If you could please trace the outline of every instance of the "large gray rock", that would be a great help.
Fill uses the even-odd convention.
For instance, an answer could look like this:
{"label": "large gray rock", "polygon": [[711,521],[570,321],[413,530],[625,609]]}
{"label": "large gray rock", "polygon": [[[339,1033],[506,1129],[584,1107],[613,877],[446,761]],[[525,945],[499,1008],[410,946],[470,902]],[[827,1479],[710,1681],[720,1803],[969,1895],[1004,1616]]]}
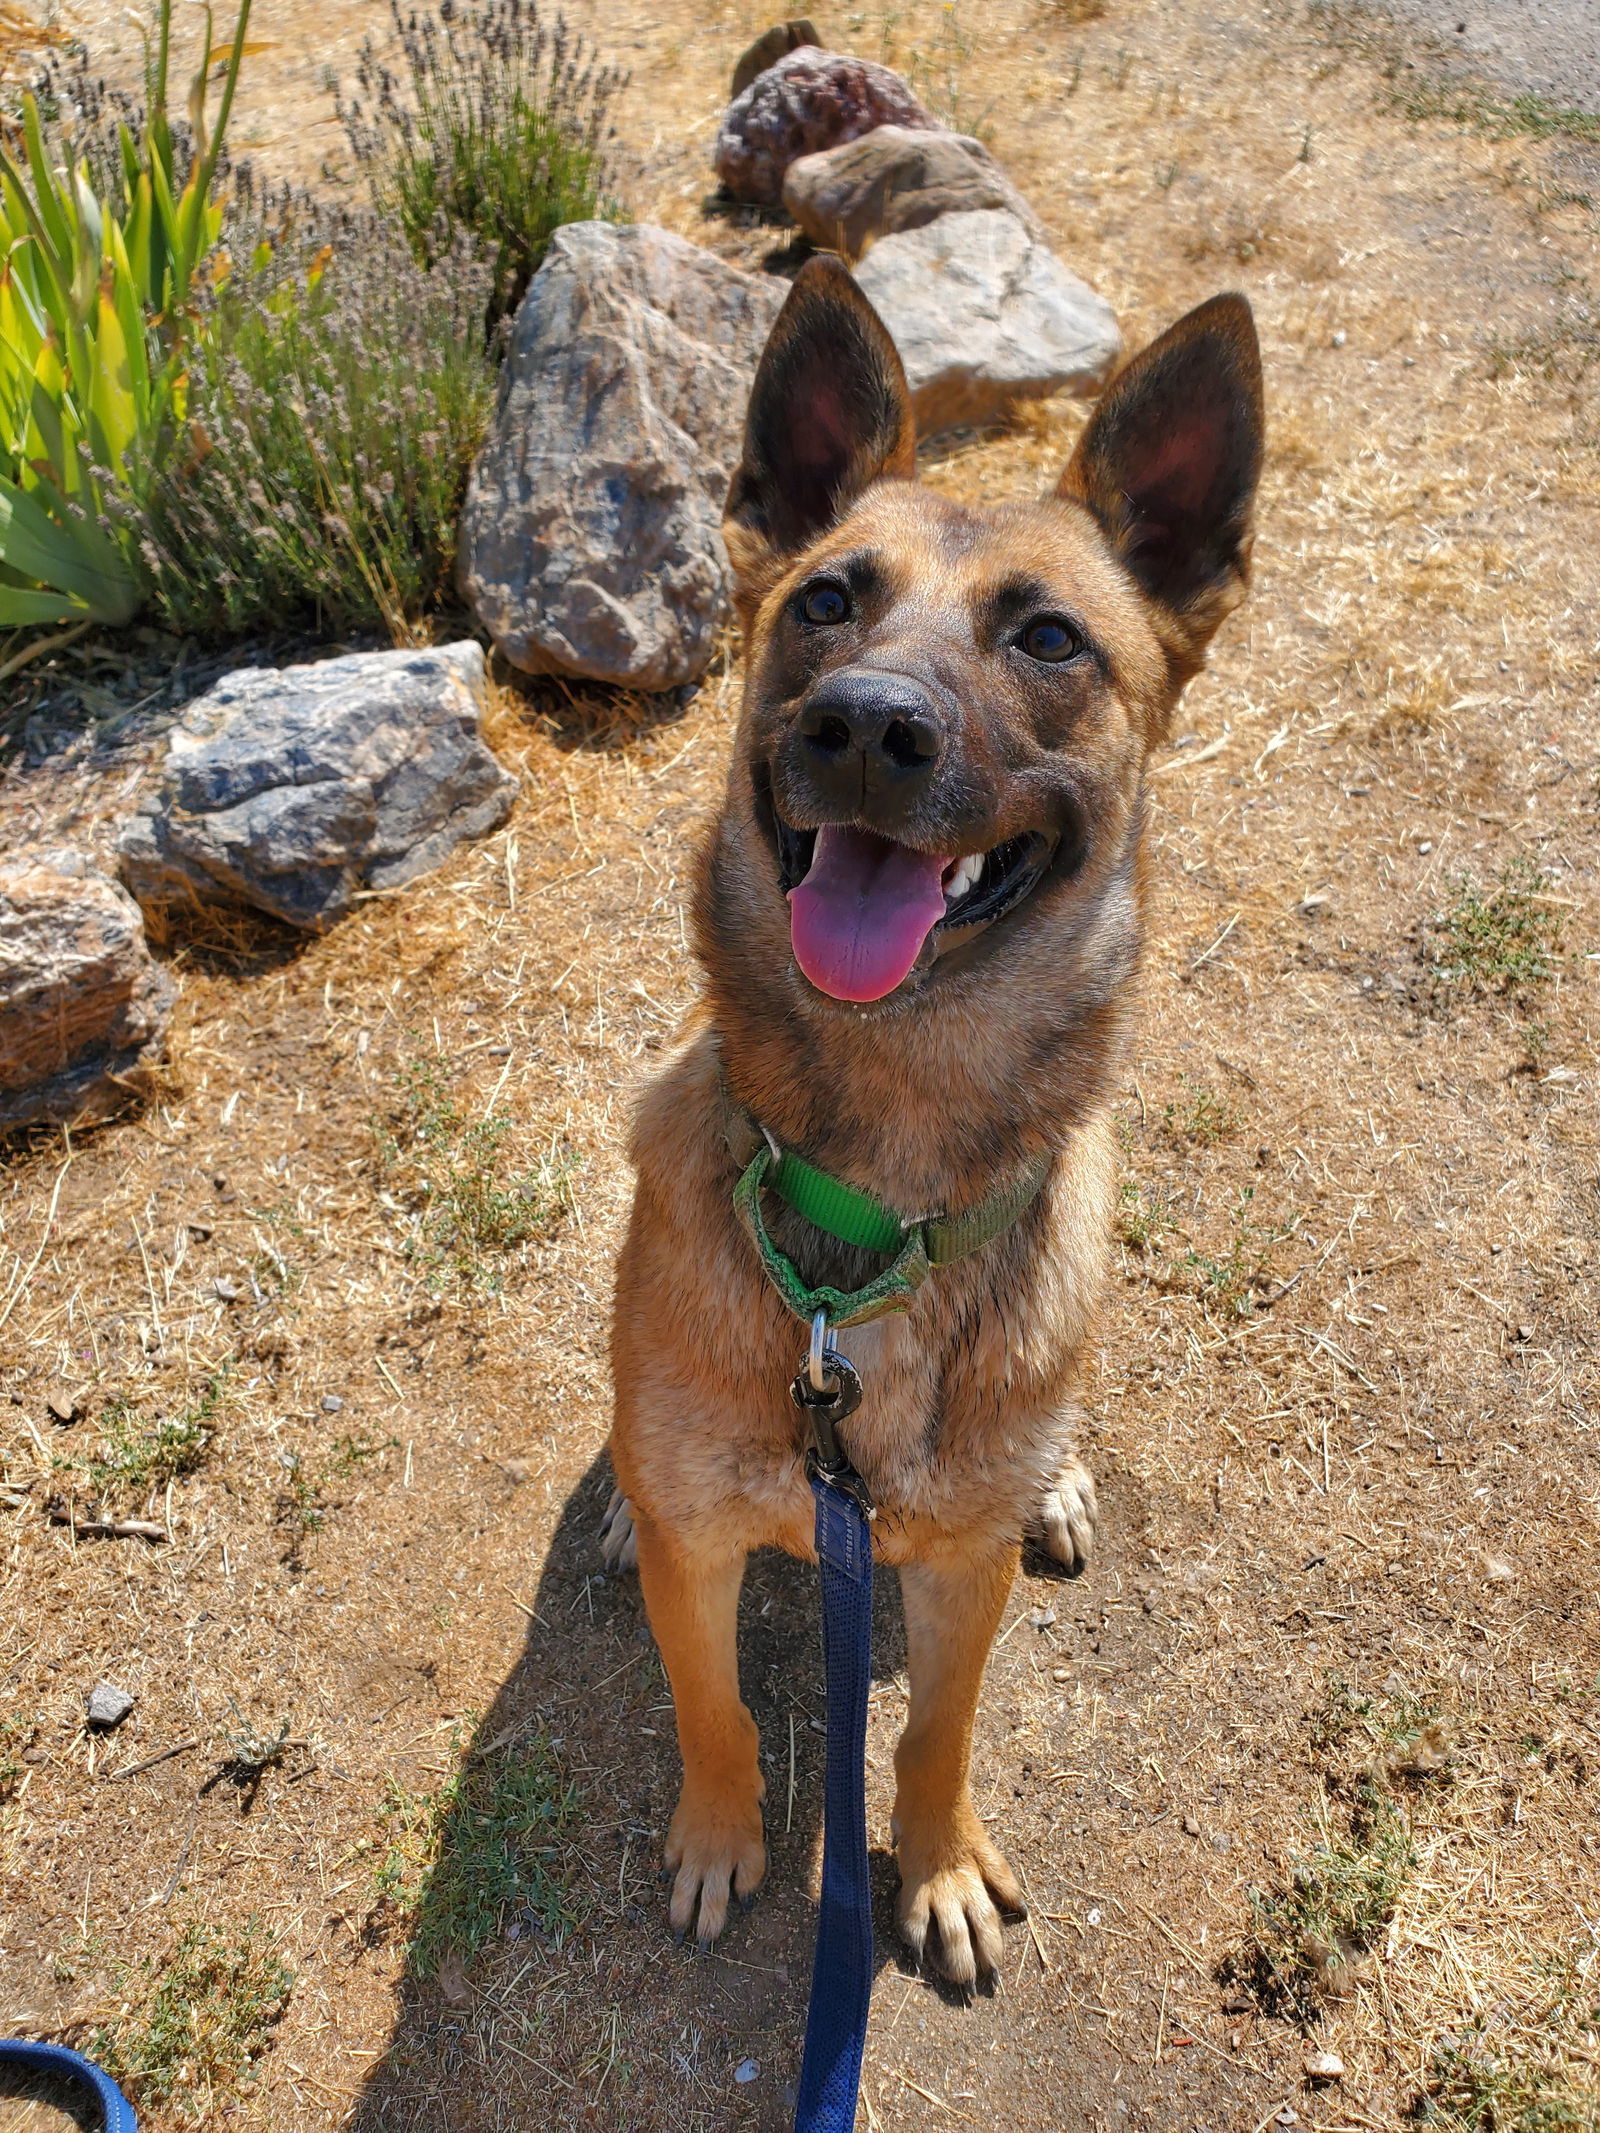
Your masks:
{"label": "large gray rock", "polygon": [[254,907],[299,927],[321,931],[345,913],[358,889],[395,887],[440,864],[459,843],[495,828],[508,815],[518,787],[480,737],[486,662],[476,641],[439,648],[349,655],[299,667],[238,669],[189,706],[172,733],[159,787],[117,840],[123,878],[146,908],[207,904]]}
{"label": "large gray rock", "polygon": [[811,241],[855,259],[881,236],[923,226],[946,214],[1008,208],[1039,239],[1043,234],[1028,203],[982,142],[969,136],[884,125],[829,150],[803,156],[789,165],[783,181],[783,206]]}
{"label": "large gray rock", "polygon": [[787,290],[783,282],[741,273],[702,248],[660,228],[588,222],[560,228],[518,312],[490,434],[472,474],[461,522],[459,572],[463,592],[509,661],[528,672],[563,673],[660,692],[698,679],[708,665],[729,608],[729,568],[719,528],[756,362]]}
{"label": "large gray rock", "polygon": [[714,165],[725,189],[734,199],[771,206],[780,203],[786,170],[797,158],[839,146],[888,123],[912,129],[938,130],[938,124],[904,78],[881,64],[807,45],[793,51],[764,70],[729,104],[720,126],[714,151]]}
{"label": "large gray rock", "polygon": [[78,849],[53,847],[18,850],[0,860],[0,1130],[33,1123],[76,1124],[105,1119],[148,1091],[151,1068],[160,1055],[175,993],[170,977],[149,955],[141,913],[131,897]]}
{"label": "large gray rock", "polygon": [[856,268],[857,280],[896,341],[911,386],[919,433],[998,420],[1019,399],[1066,392],[1097,394],[1114,367],[1122,344],[1114,313],[1102,297],[1067,272],[1015,215],[1003,209],[945,215],[922,227],[882,238]]}

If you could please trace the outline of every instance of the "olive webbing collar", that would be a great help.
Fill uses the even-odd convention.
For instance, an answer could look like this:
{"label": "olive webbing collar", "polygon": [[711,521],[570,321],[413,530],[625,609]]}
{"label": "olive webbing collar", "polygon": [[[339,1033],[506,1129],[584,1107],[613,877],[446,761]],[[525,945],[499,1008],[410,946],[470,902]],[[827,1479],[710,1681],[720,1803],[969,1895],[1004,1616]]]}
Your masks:
{"label": "olive webbing collar", "polygon": [[[742,1170],[733,1195],[735,1209],[756,1247],[766,1273],[791,1312],[809,1324],[820,1310],[834,1328],[851,1326],[906,1307],[931,1270],[970,1255],[1004,1232],[1034,1203],[1050,1170],[1051,1157],[1040,1156],[963,1213],[906,1220],[874,1197],[826,1173],[785,1147],[729,1098],[729,1146]],[[891,1262],[868,1283],[849,1291],[807,1285],[792,1262],[773,1242],[762,1214],[761,1194],[769,1189],[815,1227],[844,1244],[886,1256]]]}

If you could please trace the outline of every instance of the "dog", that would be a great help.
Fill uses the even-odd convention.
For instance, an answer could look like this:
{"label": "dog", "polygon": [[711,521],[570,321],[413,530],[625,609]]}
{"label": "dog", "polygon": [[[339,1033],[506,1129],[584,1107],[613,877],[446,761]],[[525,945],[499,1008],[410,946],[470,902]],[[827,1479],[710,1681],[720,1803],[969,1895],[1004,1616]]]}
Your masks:
{"label": "dog", "polygon": [[[705,995],[637,1108],[630,1148],[638,1185],[615,1282],[613,1498],[601,1536],[608,1564],[635,1564],[675,1703],[684,1782],[665,1846],[671,1927],[709,1945],[766,1872],[757,1730],[738,1690],[735,1614],[747,1552],[763,1545],[815,1560],[805,1424],[788,1392],[807,1332],[768,1278],[732,1195],[753,1150],[784,1149],[911,1221],[1013,1198],[1015,1220],[924,1280],[899,1310],[833,1336],[865,1387],[841,1440],[877,1502],[873,1550],[902,1580],[910,1709],[895,1755],[899,1926],[911,1949],[967,1989],[1001,1963],[1001,1912],[1023,1913],[1022,1889],[973,1808],[968,1765],[981,1677],[1031,1523],[1069,1572],[1087,1557],[1096,1502],[1075,1442],[1117,1186],[1111,1105],[1128,1041],[1141,936],[1145,768],[1217,627],[1247,590],[1263,432],[1261,368],[1251,309],[1238,294],[1202,303],[1124,367],[1099,400],[1050,499],[969,507],[916,483],[911,402],[893,341],[841,262],[819,256],[797,275],[759,363],[724,523],[747,668],[725,799],[702,853],[693,911]],[[834,1236],[769,1191],[764,1221],[803,1282],[851,1290],[883,1271],[884,1257]]]}

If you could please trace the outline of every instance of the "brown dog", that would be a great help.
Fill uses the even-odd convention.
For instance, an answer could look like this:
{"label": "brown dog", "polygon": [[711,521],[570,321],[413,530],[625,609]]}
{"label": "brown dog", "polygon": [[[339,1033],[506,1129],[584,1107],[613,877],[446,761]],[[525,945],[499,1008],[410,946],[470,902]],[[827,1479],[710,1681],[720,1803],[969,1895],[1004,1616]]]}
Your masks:
{"label": "brown dog", "polygon": [[[617,1493],[602,1538],[612,1564],[634,1560],[675,1699],[685,1781],[667,1841],[672,1925],[709,1942],[765,1874],[758,1738],[737,1683],[736,1609],[747,1551],[764,1544],[814,1556],[805,1424],[788,1395],[806,1332],[769,1282],[730,1196],[762,1133],[909,1219],[968,1210],[1031,1171],[1044,1183],[1009,1228],[924,1281],[906,1310],[837,1335],[866,1389],[843,1438],[879,1507],[874,1550],[901,1573],[909,1661],[910,1715],[896,1752],[900,1927],[919,1953],[936,1923],[944,1971],[963,1984],[1000,1963],[999,1906],[1020,1910],[1022,1893],[971,1804],[967,1764],[981,1676],[1031,1521],[1069,1568],[1082,1562],[1093,1527],[1093,1485],[1073,1451],[1077,1393],[1095,1318],[1116,1176],[1108,1107],[1118,1080],[1140,946],[1144,768],[1212,634],[1246,589],[1262,430],[1259,354],[1248,304],[1226,295],[1197,308],[1130,364],[1104,395],[1052,500],[969,508],[917,487],[906,381],[888,334],[837,260],[815,259],[799,274],[760,363],[726,521],[747,648],[747,681],[725,804],[708,842],[695,906],[706,998],[639,1108],[632,1145],[639,1186],[618,1276],[613,1340]],[[884,1260],[841,1243],[768,1194],[769,1231],[809,1283],[866,1284]]]}

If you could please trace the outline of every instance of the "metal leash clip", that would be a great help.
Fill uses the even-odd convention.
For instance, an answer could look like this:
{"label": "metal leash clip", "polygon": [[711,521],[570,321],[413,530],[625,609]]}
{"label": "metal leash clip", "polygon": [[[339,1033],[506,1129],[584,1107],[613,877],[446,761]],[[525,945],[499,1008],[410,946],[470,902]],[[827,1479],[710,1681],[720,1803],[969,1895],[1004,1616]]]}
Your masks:
{"label": "metal leash clip", "polygon": [[825,1309],[814,1313],[807,1355],[790,1386],[790,1397],[808,1418],[813,1439],[806,1453],[806,1470],[852,1498],[870,1521],[877,1514],[868,1485],[853,1466],[837,1435],[838,1426],[858,1409],[862,1396],[860,1377],[846,1356],[828,1346],[829,1321]]}

